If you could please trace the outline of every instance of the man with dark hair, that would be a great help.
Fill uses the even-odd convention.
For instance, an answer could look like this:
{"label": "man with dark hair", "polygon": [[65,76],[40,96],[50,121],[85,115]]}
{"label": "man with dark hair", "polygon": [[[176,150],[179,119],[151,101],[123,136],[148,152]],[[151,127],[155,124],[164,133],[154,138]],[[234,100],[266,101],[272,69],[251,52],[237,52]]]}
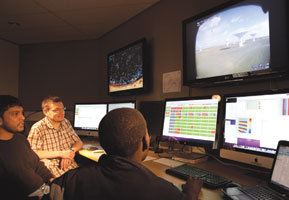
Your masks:
{"label": "man with dark hair", "polygon": [[24,135],[20,134],[24,129],[24,122],[23,109],[22,105],[18,99],[9,95],[0,95],[0,197],[6,199],[26,199],[29,197],[41,197],[49,192],[49,186],[45,184],[52,180],[53,176],[50,172],[39,159],[39,158],[31,148]]}
{"label": "man with dark hair", "polygon": [[149,137],[145,120],[140,112],[135,109],[127,108],[116,109],[108,113],[101,121],[99,127],[99,134],[100,144],[107,153],[101,156],[98,163],[92,166],[75,169],[68,172],[54,181],[52,187],[51,198],[60,197],[55,194],[62,193],[64,199],[75,200],[97,199],[106,200],[124,199],[129,200],[176,200],[181,199],[196,200],[201,189],[202,185],[202,181],[198,179],[189,178],[187,182],[184,186],[182,192],[171,183],[155,175],[141,164],[147,155],[149,146]]}
{"label": "man with dark hair", "polygon": [[55,177],[57,177],[69,170],[78,167],[77,163],[74,160],[75,153],[82,148],[83,144],[79,137],[73,129],[69,121],[65,117],[65,108],[60,98],[56,96],[52,96],[45,98],[42,102],[42,108],[43,112],[46,117],[42,119],[33,125],[31,129],[27,138],[31,145],[31,147],[36,153]]}

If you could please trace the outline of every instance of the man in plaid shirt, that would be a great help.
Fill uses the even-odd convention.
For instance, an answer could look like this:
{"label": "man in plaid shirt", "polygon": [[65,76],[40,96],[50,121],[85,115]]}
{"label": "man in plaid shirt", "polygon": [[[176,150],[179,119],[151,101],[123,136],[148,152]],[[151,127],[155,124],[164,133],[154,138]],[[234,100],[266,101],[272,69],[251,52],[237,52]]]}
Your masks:
{"label": "man in plaid shirt", "polygon": [[45,98],[42,102],[42,109],[45,117],[33,125],[30,131],[27,139],[30,143],[31,147],[36,153],[55,177],[57,177],[69,170],[78,167],[77,163],[74,160],[75,153],[82,148],[83,144],[79,137],[73,129],[69,121],[64,117],[65,113],[65,108],[60,97],[55,96]]}

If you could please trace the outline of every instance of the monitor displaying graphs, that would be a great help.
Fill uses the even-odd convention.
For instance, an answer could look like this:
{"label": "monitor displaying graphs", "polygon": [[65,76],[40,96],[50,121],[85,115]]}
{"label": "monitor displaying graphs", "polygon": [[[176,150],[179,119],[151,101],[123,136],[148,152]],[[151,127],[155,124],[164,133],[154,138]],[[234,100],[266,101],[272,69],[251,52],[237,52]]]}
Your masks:
{"label": "monitor displaying graphs", "polygon": [[213,141],[215,140],[217,119],[218,109],[218,99],[197,99],[183,100],[177,99],[179,100],[166,100],[164,119],[163,130],[163,136],[165,136],[183,140],[194,140]]}
{"label": "monitor displaying graphs", "polygon": [[225,123],[224,132],[225,146],[265,153],[269,153],[274,154],[278,144],[279,140],[289,140],[288,130],[289,128],[289,93],[285,91],[278,93],[259,93],[237,94],[229,95],[225,97]]}

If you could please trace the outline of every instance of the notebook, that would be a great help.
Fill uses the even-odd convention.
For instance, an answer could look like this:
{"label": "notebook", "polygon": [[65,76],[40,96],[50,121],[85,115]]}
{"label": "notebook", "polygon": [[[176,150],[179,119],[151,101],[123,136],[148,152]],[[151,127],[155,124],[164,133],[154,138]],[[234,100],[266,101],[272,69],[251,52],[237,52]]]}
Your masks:
{"label": "notebook", "polygon": [[[289,199],[289,145],[289,141],[279,141],[271,171],[270,182],[265,186],[261,185],[251,186],[242,186],[225,188],[222,190],[225,196],[230,199],[237,200],[243,200],[262,199],[260,200],[267,199]],[[258,193],[259,190],[264,190],[259,194],[256,194],[258,198],[254,198],[250,191],[254,193]],[[272,193],[272,197],[270,198],[265,197],[267,192]]]}

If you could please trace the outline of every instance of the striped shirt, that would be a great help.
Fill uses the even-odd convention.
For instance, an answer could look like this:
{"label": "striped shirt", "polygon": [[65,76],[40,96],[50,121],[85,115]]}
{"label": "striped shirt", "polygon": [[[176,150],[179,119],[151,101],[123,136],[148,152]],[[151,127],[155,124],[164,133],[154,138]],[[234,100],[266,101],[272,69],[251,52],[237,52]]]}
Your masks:
{"label": "striped shirt", "polygon": [[[80,139],[72,127],[69,121],[65,118],[61,123],[59,129],[55,129],[50,122],[47,117],[46,117],[41,120],[35,123],[32,127],[27,138],[30,144],[32,149],[35,151],[39,150],[40,151],[59,151],[70,150],[73,144]],[[73,160],[70,166],[64,170],[60,168],[60,164],[61,158],[54,158],[52,159],[41,159],[54,176],[57,177],[69,170],[78,167],[77,163]]]}

